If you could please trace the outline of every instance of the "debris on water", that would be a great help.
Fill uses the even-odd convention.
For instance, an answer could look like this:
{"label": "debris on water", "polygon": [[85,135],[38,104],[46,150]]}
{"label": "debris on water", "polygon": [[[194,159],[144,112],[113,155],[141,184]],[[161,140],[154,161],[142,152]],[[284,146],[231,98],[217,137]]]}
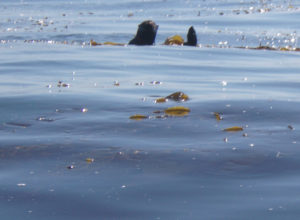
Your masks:
{"label": "debris on water", "polygon": [[280,154],[282,153],[278,152],[277,151],[276,158],[278,158],[282,155]]}
{"label": "debris on water", "polygon": [[181,36],[177,35],[174,36],[170,37],[169,37],[165,40],[164,45],[182,45],[184,44],[184,40]]}
{"label": "debris on water", "polygon": [[120,86],[120,85],[119,81],[114,81],[114,86]]}
{"label": "debris on water", "polygon": [[74,165],[71,165],[67,166],[67,169],[74,169],[76,167]]}
{"label": "debris on water", "polygon": [[252,142],[251,144],[248,145],[253,148],[255,146]]}
{"label": "debris on water", "polygon": [[65,87],[69,88],[70,86],[70,84],[62,82],[63,81],[58,81],[57,87]]}
{"label": "debris on water", "polygon": [[134,16],[134,13],[130,12],[132,13],[128,13],[127,16],[127,17],[131,17]]}
{"label": "debris on water", "polygon": [[168,115],[158,115],[154,117],[157,119],[164,119],[168,117]]}
{"label": "debris on water", "polygon": [[123,189],[127,187],[126,185],[122,185],[121,188]]}
{"label": "debris on water", "polygon": [[295,130],[295,129],[292,125],[288,125],[288,128],[291,130]]}
{"label": "debris on water", "polygon": [[85,162],[86,161],[88,163],[93,163],[94,162],[94,158],[86,158]]}
{"label": "debris on water", "polygon": [[188,94],[187,96],[185,93],[178,91],[180,92],[176,92],[169,95],[163,98],[159,98],[155,100],[155,103],[164,103],[168,101],[168,100],[179,101],[185,101],[189,100]]}
{"label": "debris on water", "polygon": [[230,127],[223,130],[229,132],[243,131],[243,128],[238,126],[233,126],[235,127]]}
{"label": "debris on water", "polygon": [[81,112],[84,113],[88,112],[88,109],[87,108],[83,108],[82,107]]}
{"label": "debris on water", "polygon": [[26,185],[26,183],[18,183],[17,186],[20,187],[25,187]]}
{"label": "debris on water", "polygon": [[224,138],[224,142],[227,143],[228,142],[228,138],[226,138],[228,137]]}
{"label": "debris on water", "polygon": [[136,120],[140,120],[149,118],[150,117],[143,115],[137,114],[129,117],[131,118],[129,119]]}
{"label": "debris on water", "polygon": [[137,86],[144,86],[144,82],[138,82],[134,84]]}
{"label": "debris on water", "polygon": [[243,133],[243,137],[248,137],[248,134],[247,133]]}
{"label": "debris on water", "polygon": [[150,84],[155,85],[161,85],[163,83],[159,81],[151,81]]}
{"label": "debris on water", "polygon": [[244,49],[260,50],[262,50],[279,51],[294,51],[299,52],[300,50],[300,48],[297,48],[288,46],[284,47],[264,46],[261,45],[257,47],[237,47],[235,48]]}
{"label": "debris on water", "polygon": [[217,121],[223,120],[223,117],[219,114],[221,113],[214,112],[214,115]]}
{"label": "debris on water", "polygon": [[169,115],[170,116],[184,116],[189,114],[190,110],[189,108],[181,106],[174,106],[176,107],[171,107],[164,110],[165,114]]}
{"label": "debris on water", "polygon": [[52,89],[52,85],[50,84],[45,86],[50,89],[51,87]]}
{"label": "debris on water", "polygon": [[36,120],[39,121],[49,122],[53,122],[55,120],[53,119],[47,118],[43,116],[38,117]]}

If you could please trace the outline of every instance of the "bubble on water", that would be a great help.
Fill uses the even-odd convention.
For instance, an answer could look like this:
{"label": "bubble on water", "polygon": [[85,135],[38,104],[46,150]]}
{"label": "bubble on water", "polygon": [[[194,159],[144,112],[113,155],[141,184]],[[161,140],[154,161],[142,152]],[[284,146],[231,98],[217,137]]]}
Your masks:
{"label": "bubble on water", "polygon": [[221,85],[223,86],[227,86],[227,82],[225,81],[221,81]]}

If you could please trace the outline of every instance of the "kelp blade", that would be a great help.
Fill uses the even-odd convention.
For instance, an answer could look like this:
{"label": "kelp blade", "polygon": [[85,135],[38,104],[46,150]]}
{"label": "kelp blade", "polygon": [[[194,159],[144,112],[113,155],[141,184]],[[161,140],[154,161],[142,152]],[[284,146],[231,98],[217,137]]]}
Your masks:
{"label": "kelp blade", "polygon": [[155,100],[155,103],[163,103],[167,102],[167,99],[165,98],[159,98]]}
{"label": "kelp blade", "polygon": [[182,45],[184,44],[184,40],[181,36],[177,35],[167,38],[164,44],[167,45]]}
{"label": "kelp blade", "polygon": [[176,107],[171,107],[164,110],[166,112],[164,113],[170,116],[184,116],[189,114],[190,110],[189,108],[181,106],[174,106]]}
{"label": "kelp blade", "polygon": [[138,120],[147,119],[148,117],[144,115],[137,114],[132,116],[129,118],[133,120]]}
{"label": "kelp blade", "polygon": [[97,43],[96,41],[90,40],[90,44],[91,46],[95,46],[102,45],[101,43]]}
{"label": "kelp blade", "polygon": [[233,132],[239,131],[243,131],[243,128],[238,126],[233,126],[235,127],[232,127],[224,129],[224,131]]}
{"label": "kelp blade", "polygon": [[107,45],[118,46],[123,46],[126,44],[112,42],[104,42],[103,45]]}

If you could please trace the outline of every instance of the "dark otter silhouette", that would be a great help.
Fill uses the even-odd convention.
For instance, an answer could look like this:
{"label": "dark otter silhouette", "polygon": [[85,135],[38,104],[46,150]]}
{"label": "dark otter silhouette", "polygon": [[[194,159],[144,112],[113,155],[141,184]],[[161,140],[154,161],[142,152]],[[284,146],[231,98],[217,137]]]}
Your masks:
{"label": "dark otter silhouette", "polygon": [[194,29],[192,25],[189,29],[187,36],[187,42],[184,42],[184,45],[189,46],[197,46],[197,38],[195,29]]}
{"label": "dark otter silhouette", "polygon": [[145,21],[140,24],[139,23],[138,29],[136,35],[129,43],[131,45],[153,45],[155,41],[156,33],[157,33],[158,25],[156,25],[154,21],[148,20],[146,21]]}

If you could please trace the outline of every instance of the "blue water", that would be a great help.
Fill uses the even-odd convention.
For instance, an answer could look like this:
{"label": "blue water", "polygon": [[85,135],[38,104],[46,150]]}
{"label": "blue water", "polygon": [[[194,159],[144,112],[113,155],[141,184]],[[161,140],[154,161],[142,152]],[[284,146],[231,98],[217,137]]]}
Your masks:
{"label": "blue water", "polygon": [[[261,45],[277,48],[299,48],[299,37],[300,1],[237,1],[233,0],[187,1],[129,1],[112,0],[108,2],[92,0],[50,1],[33,0],[29,1],[5,1],[0,4],[0,163],[0,219],[138,219],[299,219],[300,187],[299,163],[300,149],[299,120],[300,52],[293,51],[241,49],[237,47],[257,47]],[[152,18],[159,26],[155,46],[90,46],[88,41],[128,43],[136,32],[137,24]],[[187,30],[192,24],[196,30],[200,47],[166,46],[162,45],[167,37],[178,34],[185,38]],[[190,113],[183,117],[168,117],[158,118],[156,112],[174,106],[184,106],[190,108]],[[157,98],[167,96],[180,90],[191,98],[185,102],[154,103]],[[226,133],[223,129],[235,126],[243,126],[243,131]],[[147,119],[136,121],[129,118],[136,114],[146,115]],[[213,112],[219,112],[224,120],[217,121]]]}

